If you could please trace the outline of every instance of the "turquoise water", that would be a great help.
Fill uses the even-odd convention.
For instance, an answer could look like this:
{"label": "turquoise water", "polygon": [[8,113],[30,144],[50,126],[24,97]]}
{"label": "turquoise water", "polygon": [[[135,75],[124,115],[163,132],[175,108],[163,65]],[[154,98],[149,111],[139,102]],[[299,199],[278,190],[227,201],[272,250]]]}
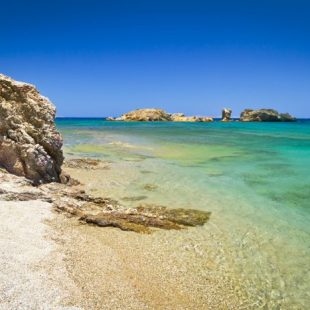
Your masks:
{"label": "turquoise water", "polygon": [[128,205],[136,205],[142,203],[154,203],[168,206],[204,209],[212,212],[211,224],[222,233],[217,236],[232,259],[233,272],[243,286],[251,288],[248,293],[254,298],[262,300],[258,308],[267,309],[306,309],[310,303],[310,272],[309,268],[310,238],[310,120],[301,120],[295,123],[149,123],[134,123],[109,122],[98,119],[57,119],[57,125],[64,137],[66,156],[80,156],[100,158],[111,162],[111,169],[104,172],[103,176],[96,176],[95,186],[99,193],[119,200]]}

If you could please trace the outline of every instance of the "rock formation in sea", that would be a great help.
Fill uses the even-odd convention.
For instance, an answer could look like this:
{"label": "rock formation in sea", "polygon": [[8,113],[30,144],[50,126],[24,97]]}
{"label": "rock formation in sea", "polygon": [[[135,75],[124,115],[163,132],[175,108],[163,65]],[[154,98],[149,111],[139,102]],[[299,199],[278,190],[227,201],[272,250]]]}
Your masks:
{"label": "rock formation in sea", "polygon": [[109,117],[105,120],[114,121],[112,120],[119,121],[164,121],[185,122],[212,122],[213,118],[209,117],[191,116],[186,116],[182,113],[177,113],[171,114],[161,109],[138,109],[133,111],[132,111],[122,115],[121,117],[115,118]]}
{"label": "rock formation in sea", "polygon": [[228,122],[232,120],[231,119],[232,110],[227,108],[224,108],[222,111],[222,120],[220,121],[224,122]]}
{"label": "rock formation in sea", "polygon": [[4,168],[9,172],[19,176],[23,176],[37,183],[56,182],[60,182],[61,166],[63,161],[62,144],[62,137],[56,129],[54,121],[56,110],[48,98],[42,96],[33,85],[16,81],[4,75],[0,74],[0,167]]}
{"label": "rock formation in sea", "polygon": [[119,120],[128,121],[170,121],[170,114],[161,109],[139,109],[127,113],[122,115],[119,119]]}
{"label": "rock formation in sea", "polygon": [[246,109],[241,113],[240,117],[240,121],[247,122],[289,122],[296,121],[296,118],[287,113],[279,113],[278,111],[271,109],[260,109],[258,110]]}

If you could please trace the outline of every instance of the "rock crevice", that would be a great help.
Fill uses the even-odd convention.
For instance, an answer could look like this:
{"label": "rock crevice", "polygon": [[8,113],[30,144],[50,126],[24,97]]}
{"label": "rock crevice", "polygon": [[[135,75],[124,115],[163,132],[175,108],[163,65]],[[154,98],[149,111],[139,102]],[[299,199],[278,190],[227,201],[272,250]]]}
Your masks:
{"label": "rock crevice", "polygon": [[62,137],[56,129],[54,121],[56,112],[55,108],[48,98],[41,95],[33,85],[16,81],[4,75],[0,74],[0,166],[4,168],[9,172],[30,179],[36,183],[56,182],[60,182],[61,166],[63,161],[62,144]]}

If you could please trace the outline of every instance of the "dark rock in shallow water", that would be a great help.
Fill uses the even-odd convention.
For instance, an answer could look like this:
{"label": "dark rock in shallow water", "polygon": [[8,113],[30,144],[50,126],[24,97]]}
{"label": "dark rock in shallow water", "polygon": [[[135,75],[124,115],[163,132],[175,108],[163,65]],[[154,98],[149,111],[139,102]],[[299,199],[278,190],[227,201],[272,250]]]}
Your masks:
{"label": "dark rock in shallow water", "polygon": [[34,86],[24,83],[15,81],[10,78],[0,74],[0,166],[4,168],[9,172],[20,176],[24,176],[36,183],[55,182],[60,182],[61,166],[63,161],[62,144],[62,138],[56,129],[54,121],[56,110],[50,101],[45,97],[41,96]]}
{"label": "dark rock in shallow water", "polygon": [[154,184],[146,184],[142,187],[146,190],[149,191],[155,191],[158,187],[158,185]]}
{"label": "dark rock in shallow water", "polygon": [[101,169],[109,169],[109,167],[108,163],[101,160],[89,158],[78,158],[74,159],[66,159],[64,163],[64,167],[66,168],[83,169],[88,169],[92,170]]}
{"label": "dark rock in shallow water", "polygon": [[67,191],[59,197],[59,191],[57,191],[59,198],[54,199],[54,205],[57,209],[78,217],[84,222],[94,224],[103,227],[116,227],[125,230],[143,233],[151,233],[151,228],[172,229],[182,229],[189,226],[197,226],[202,225],[207,222],[210,217],[210,212],[188,209],[172,209],[162,206],[147,204],[142,204],[136,208],[126,208],[114,200],[97,197],[93,197],[79,191]]}
{"label": "dark rock in shallow water", "polygon": [[100,212],[96,215],[90,214],[91,215],[86,214],[80,217],[84,222],[95,224],[102,227],[116,227],[123,230],[139,232],[140,233],[149,233],[151,232],[150,228],[157,228],[169,230],[179,230],[187,226],[200,226],[206,223],[210,217],[210,213],[202,211],[187,209],[171,209],[161,206],[144,204],[138,207],[125,210],[121,210],[105,212]]}
{"label": "dark rock in shallow water", "polygon": [[84,222],[104,227],[110,226],[119,228],[123,230],[133,231],[141,233],[152,233],[152,228],[169,229],[175,229],[179,230],[191,226],[195,226],[202,225],[207,222],[210,216],[210,212],[188,209],[172,209],[161,206],[149,204],[142,204],[135,208],[128,208],[116,201],[108,198],[96,197],[86,194],[84,190],[79,186],[68,186],[67,184],[53,183],[43,184],[37,187],[33,186],[31,181],[24,178],[6,173],[0,172],[0,206],[2,201],[25,201],[40,200],[53,204],[55,210],[78,218]]}
{"label": "dark rock in shallow water", "polygon": [[132,202],[135,201],[139,201],[147,199],[149,197],[145,196],[141,195],[142,196],[131,196],[129,197],[125,196],[127,197],[122,197],[123,202],[124,201],[128,201]]}
{"label": "dark rock in shallow water", "polygon": [[291,122],[296,121],[296,118],[287,113],[283,114],[276,111],[277,110],[269,109],[262,109],[258,110],[246,109],[241,113],[240,117],[240,121],[247,122]]}

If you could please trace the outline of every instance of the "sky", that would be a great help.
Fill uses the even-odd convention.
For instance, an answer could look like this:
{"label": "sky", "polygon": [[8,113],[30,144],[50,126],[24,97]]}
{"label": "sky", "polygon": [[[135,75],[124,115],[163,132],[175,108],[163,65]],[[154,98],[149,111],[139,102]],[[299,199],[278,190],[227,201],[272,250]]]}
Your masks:
{"label": "sky", "polygon": [[132,109],[152,107],[162,108],[170,112],[183,112],[189,115],[199,115],[220,116],[223,107],[231,108],[235,117],[245,108],[274,108],[282,112],[289,112],[298,117],[310,117],[310,1],[298,0],[241,1],[157,0],[120,0],[102,0],[4,1],[0,0],[1,10],[0,72],[15,79],[32,83],[57,106],[57,116],[90,117],[117,116]]}

